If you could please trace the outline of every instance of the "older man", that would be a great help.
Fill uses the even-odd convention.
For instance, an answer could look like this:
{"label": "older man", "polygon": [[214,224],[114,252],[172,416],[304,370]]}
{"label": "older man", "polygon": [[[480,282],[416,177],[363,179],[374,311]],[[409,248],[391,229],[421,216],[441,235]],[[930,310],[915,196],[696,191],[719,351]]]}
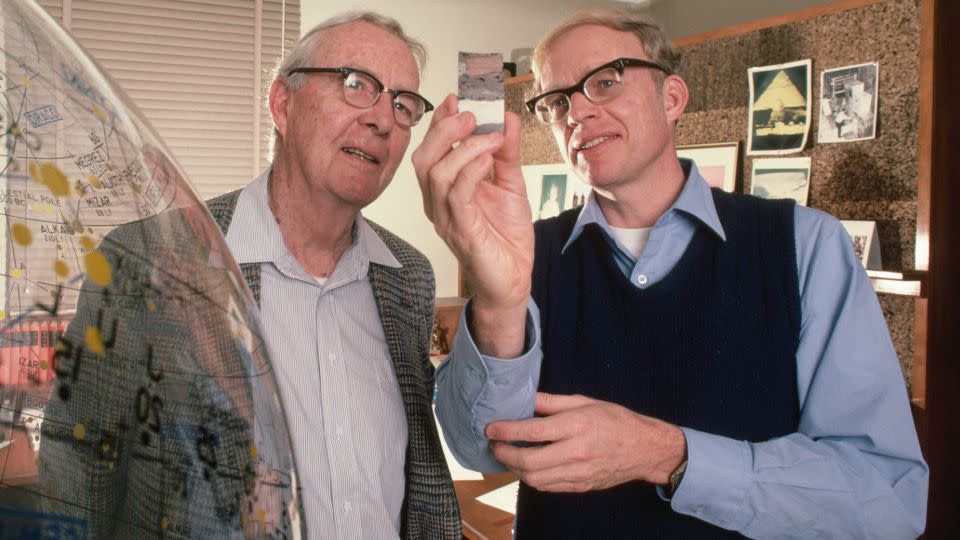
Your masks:
{"label": "older man", "polygon": [[307,33],[278,68],[268,101],[275,126],[275,151],[271,166],[243,190],[227,194],[208,203],[261,308],[265,331],[292,437],[308,527],[314,538],[366,537],[460,538],[458,504],[432,417],[433,372],[428,354],[433,316],[434,280],[430,263],[410,245],[362,217],[360,210],[375,200],[390,183],[410,141],[411,130],[432,107],[417,91],[425,50],[392,19],[368,12],[351,13],[326,21]]}
{"label": "older man", "polygon": [[928,471],[920,452],[897,359],[874,291],[837,220],[813,209],[710,190],[694,163],[676,158],[674,129],[687,103],[688,88],[676,71],[680,60],[658,27],[631,10],[600,10],[577,15],[546,36],[534,55],[537,95],[527,103],[532,113],[551,128],[564,159],[593,190],[584,207],[532,225],[519,162],[518,118],[508,115],[505,133],[468,137],[475,121],[448,98],[433,117],[429,134],[413,156],[428,216],[469,273],[475,289],[450,359],[439,373],[438,413],[452,451],[466,465],[491,471],[506,466],[522,478],[517,511],[517,537],[670,538],[783,537],[908,538],[924,529]]}
{"label": "older man", "polygon": [[[177,176],[157,191],[174,199],[170,211],[116,228],[97,247],[105,263],[85,281],[75,317],[57,353],[58,390],[48,404],[40,465],[41,492],[52,515],[67,515],[97,538],[189,538],[294,534],[303,514],[310,538],[461,538],[459,509],[432,414],[433,370],[428,357],[433,316],[434,280],[429,261],[412,247],[360,214],[389,184],[407,148],[412,127],[433,107],[417,93],[424,49],[393,20],[366,11],[329,19],[306,34],[278,68],[269,99],[276,137],[272,165],[245,188],[207,202],[259,307],[280,404],[268,377],[248,383],[248,378],[264,375],[262,350],[242,328],[253,320],[238,320],[234,267],[220,257],[221,236]],[[161,169],[163,156],[153,151],[147,165]],[[279,409],[281,402],[289,431],[291,452]]]}

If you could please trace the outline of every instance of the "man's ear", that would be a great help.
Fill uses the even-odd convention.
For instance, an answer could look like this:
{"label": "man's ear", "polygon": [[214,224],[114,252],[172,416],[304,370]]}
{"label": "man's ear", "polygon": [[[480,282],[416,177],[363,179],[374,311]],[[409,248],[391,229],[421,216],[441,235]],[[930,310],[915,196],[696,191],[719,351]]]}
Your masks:
{"label": "man's ear", "polygon": [[275,79],[271,85],[269,95],[269,107],[275,128],[281,137],[285,137],[288,113],[292,92],[282,80]]}
{"label": "man's ear", "polygon": [[662,93],[664,111],[671,124],[675,124],[683,113],[688,102],[689,95],[687,86],[683,78],[676,74],[665,76]]}

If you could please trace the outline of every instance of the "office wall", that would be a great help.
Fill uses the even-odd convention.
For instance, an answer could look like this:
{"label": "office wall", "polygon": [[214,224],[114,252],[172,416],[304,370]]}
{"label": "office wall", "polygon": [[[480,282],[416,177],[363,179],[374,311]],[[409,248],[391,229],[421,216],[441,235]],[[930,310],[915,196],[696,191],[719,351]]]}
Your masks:
{"label": "office wall", "polygon": [[[481,2],[466,0],[369,0],[365,2],[330,2],[304,1],[301,5],[301,28],[305,31],[328,17],[349,9],[371,9],[397,18],[409,33],[422,41],[430,54],[421,85],[421,93],[437,105],[449,93],[456,92],[457,51],[500,52],[509,57],[511,49],[534,46],[537,39],[573,11],[590,6],[619,4],[608,0],[489,0]],[[378,201],[363,211],[364,215],[386,227],[410,242],[428,256],[437,274],[437,296],[455,296],[457,292],[458,267],[457,262],[423,214],[421,197],[409,156],[419,143],[426,129],[426,122],[414,129],[409,151],[394,180]],[[673,38],[826,3],[819,0],[731,0],[720,2],[713,0],[655,0],[649,9],[650,13],[660,20]]]}

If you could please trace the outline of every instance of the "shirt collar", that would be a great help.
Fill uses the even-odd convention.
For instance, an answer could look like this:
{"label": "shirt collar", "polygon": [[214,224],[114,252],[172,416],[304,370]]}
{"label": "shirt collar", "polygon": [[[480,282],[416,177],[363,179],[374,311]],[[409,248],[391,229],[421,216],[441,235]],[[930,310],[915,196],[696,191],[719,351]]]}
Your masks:
{"label": "shirt collar", "polygon": [[[226,240],[238,264],[271,262],[276,263],[291,257],[284,243],[280,230],[269,207],[268,185],[271,169],[270,166],[241,191],[233,218],[226,234]],[[368,262],[399,269],[402,265],[381,238],[358,212],[355,220],[353,242],[347,251],[354,251],[365,273]],[[241,237],[251,232],[259,231],[258,240],[253,242]]]}
{"label": "shirt collar", "polygon": [[[668,224],[678,216],[694,220],[704,225],[722,240],[726,240],[724,231],[718,217],[710,188],[693,161],[685,158],[679,158],[685,177],[685,182],[680,194],[668,210],[658,219],[653,228],[654,230]],[[597,224],[608,236],[612,237],[611,229],[596,199],[596,193],[591,190],[572,231],[562,250],[566,251],[580,235],[585,227],[590,224]]]}

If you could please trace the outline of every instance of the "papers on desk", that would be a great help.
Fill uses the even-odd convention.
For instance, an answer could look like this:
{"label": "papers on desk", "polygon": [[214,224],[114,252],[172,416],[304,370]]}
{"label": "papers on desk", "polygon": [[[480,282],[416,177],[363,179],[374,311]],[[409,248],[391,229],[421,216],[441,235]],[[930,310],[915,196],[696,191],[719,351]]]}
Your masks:
{"label": "papers on desk", "polygon": [[515,481],[507,485],[477,497],[477,501],[496,508],[511,514],[515,514],[517,501],[519,482]]}
{"label": "papers on desk", "polygon": [[438,422],[434,410],[434,416],[444,455],[453,481],[464,480],[483,480],[482,474],[478,472],[470,470],[460,465],[452,454],[446,443],[444,435]]}

